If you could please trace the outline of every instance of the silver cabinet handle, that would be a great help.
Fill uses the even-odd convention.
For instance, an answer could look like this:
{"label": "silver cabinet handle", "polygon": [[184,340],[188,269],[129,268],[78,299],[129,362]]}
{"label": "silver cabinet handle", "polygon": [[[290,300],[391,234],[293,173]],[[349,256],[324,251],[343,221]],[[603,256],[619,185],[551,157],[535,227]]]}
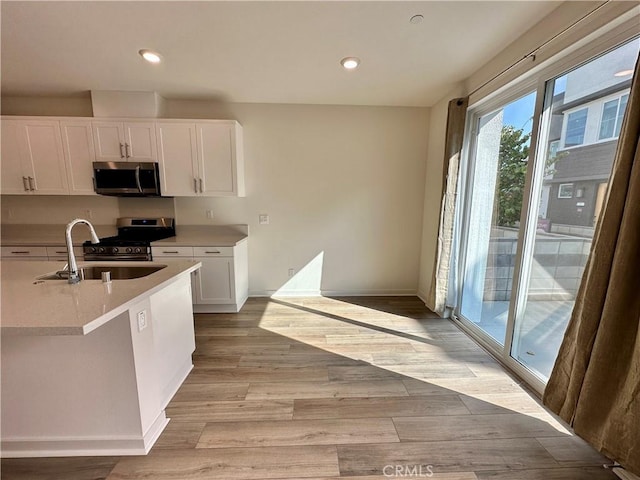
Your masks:
{"label": "silver cabinet handle", "polygon": [[197,180],[194,176],[194,189],[195,193],[198,193]]}
{"label": "silver cabinet handle", "polygon": [[12,254],[28,254],[31,252],[29,251],[11,251]]}
{"label": "silver cabinet handle", "polygon": [[34,185],[34,178],[30,176],[28,178],[29,186],[31,191],[35,191],[36,189]]}
{"label": "silver cabinet handle", "polygon": [[125,157],[123,149],[124,149],[124,144],[121,143],[119,144],[120,148],[120,155],[123,160]]}
{"label": "silver cabinet handle", "polygon": [[206,251],[203,253],[208,254],[219,254],[222,252],[218,251]]}
{"label": "silver cabinet handle", "polygon": [[200,189],[200,193],[203,193],[203,181],[201,177],[199,180]]}
{"label": "silver cabinet handle", "polygon": [[162,253],[169,254],[177,254],[180,252],[176,251],[162,251]]}
{"label": "silver cabinet handle", "polygon": [[137,165],[135,169],[135,178],[137,187],[139,192],[142,193],[143,193],[143,191],[140,180],[140,172],[141,166],[139,165]]}
{"label": "silver cabinet handle", "polygon": [[125,154],[126,158],[130,158],[130,147],[128,143],[125,143]]}
{"label": "silver cabinet handle", "polygon": [[26,176],[23,176],[22,178],[23,180],[23,184],[25,192],[26,191],[30,191],[28,181]]}

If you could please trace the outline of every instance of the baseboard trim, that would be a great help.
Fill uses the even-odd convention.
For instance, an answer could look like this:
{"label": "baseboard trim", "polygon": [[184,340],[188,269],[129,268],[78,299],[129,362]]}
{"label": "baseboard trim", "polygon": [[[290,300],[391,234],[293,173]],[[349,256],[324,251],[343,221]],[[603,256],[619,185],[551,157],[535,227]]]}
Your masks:
{"label": "baseboard trim", "polygon": [[338,290],[306,291],[252,291],[248,297],[253,298],[275,297],[273,298],[284,297],[338,297],[342,296],[346,297],[365,296],[417,296],[416,290],[401,289],[403,290]]}
{"label": "baseboard trim", "polygon": [[34,440],[26,438],[3,438],[1,444],[1,458],[52,457],[81,456],[121,456],[146,455],[150,451],[169,421],[163,410],[147,431],[143,437],[129,436],[118,436],[98,438],[97,437],[41,438]]}

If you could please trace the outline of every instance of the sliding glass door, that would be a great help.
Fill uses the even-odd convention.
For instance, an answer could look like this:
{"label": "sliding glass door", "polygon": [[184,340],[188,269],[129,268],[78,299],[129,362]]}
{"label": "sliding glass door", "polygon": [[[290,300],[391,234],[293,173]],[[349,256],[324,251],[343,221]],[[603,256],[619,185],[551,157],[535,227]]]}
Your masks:
{"label": "sliding glass door", "polygon": [[542,383],[548,380],[567,325],[590,249],[595,227],[605,203],[609,177],[626,107],[633,70],[640,48],[640,42],[636,39],[542,84],[536,91],[515,95],[516,99],[469,110],[468,155],[458,238],[459,251],[456,317],[506,361],[514,361]]}

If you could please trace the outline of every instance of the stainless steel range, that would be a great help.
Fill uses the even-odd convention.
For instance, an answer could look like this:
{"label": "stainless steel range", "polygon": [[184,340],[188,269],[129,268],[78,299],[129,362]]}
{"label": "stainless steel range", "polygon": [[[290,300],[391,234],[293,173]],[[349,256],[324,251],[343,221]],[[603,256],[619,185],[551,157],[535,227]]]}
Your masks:
{"label": "stainless steel range", "polygon": [[110,237],[101,238],[99,244],[93,244],[88,241],[83,244],[84,257],[85,261],[148,261],[152,260],[151,248],[150,243],[154,241],[175,236],[175,222],[173,218],[162,217],[156,218],[136,218],[126,217],[117,219],[118,235]]}

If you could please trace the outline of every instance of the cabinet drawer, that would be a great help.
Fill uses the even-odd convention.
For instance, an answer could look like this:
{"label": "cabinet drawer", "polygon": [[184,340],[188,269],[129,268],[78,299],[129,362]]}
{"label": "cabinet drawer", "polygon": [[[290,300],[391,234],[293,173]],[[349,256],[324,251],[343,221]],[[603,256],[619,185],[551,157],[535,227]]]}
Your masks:
{"label": "cabinet drawer", "polygon": [[4,257],[14,258],[25,257],[32,257],[36,256],[41,257],[47,257],[47,248],[44,246],[2,246],[1,249],[1,256]]}
{"label": "cabinet drawer", "polygon": [[194,257],[233,257],[233,247],[193,247]]}
{"label": "cabinet drawer", "polygon": [[153,258],[166,257],[193,257],[193,247],[186,247],[182,246],[178,247],[167,246],[165,247],[152,247],[152,254]]}
{"label": "cabinet drawer", "polygon": [[[46,248],[48,257],[52,258],[67,258],[67,252],[66,247],[58,246],[59,247],[47,246]],[[73,248],[74,253],[77,259],[83,257],[83,248],[78,246]]]}

